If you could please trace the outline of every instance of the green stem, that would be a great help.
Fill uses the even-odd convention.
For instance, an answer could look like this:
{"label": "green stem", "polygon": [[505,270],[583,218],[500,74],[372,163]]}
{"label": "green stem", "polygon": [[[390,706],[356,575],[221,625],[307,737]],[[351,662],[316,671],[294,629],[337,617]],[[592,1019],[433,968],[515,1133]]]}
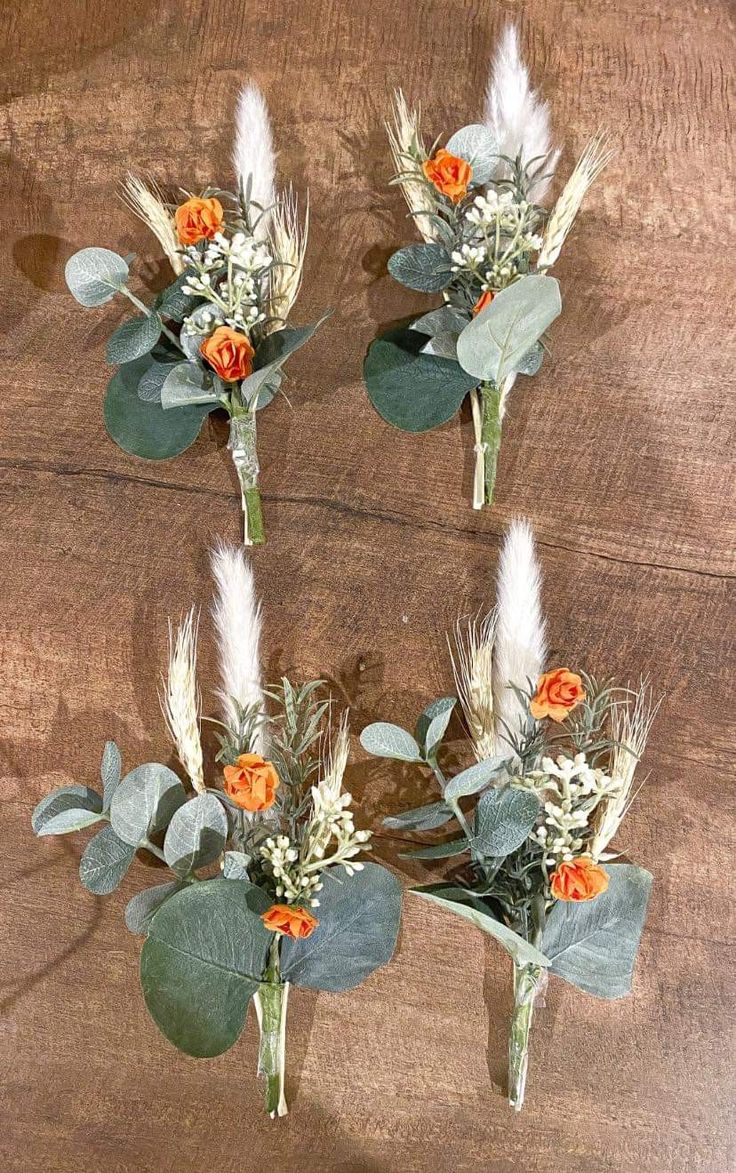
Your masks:
{"label": "green stem", "polygon": [[484,459],[484,503],[488,505],[492,504],[501,439],[501,389],[491,382],[484,382],[481,388],[482,417],[481,426],[481,442]]}
{"label": "green stem", "polygon": [[237,473],[241,490],[241,500],[244,522],[244,545],[249,546],[265,543],[265,535],[260,492],[258,485],[259,466],[256,449],[256,425],[255,414],[252,410],[245,412],[237,412],[232,416],[230,426],[230,438],[228,444]]}
{"label": "green stem", "polygon": [[[127,286],[124,285],[120,287],[120,292],[124,294],[146,317],[152,316],[152,310],[148,307],[129,290]],[[179,349],[181,353],[185,353],[178,338],[161,321],[161,332]]]}
{"label": "green stem", "polygon": [[523,1106],[528,1062],[529,1039],[535,999],[543,983],[545,974],[543,967],[530,964],[521,965],[514,962],[514,1005],[509,1040],[508,1098],[510,1106],[519,1112]]}
{"label": "green stem", "polygon": [[272,1118],[286,1115],[288,1111],[284,1091],[285,1067],[286,1020],[289,984],[281,981],[279,949],[279,936],[274,936],[269,955],[269,964],[256,996],[260,1035],[258,1071],[266,1079],[266,1110]]}

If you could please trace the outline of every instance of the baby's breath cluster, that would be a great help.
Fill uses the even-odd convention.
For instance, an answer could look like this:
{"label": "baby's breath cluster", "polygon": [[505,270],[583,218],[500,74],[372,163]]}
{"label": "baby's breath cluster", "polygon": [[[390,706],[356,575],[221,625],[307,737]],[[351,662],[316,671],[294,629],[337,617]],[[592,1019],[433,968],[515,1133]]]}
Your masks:
{"label": "baby's breath cluster", "polygon": [[[212,320],[218,324],[225,324],[236,330],[247,332],[264,320],[266,315],[261,308],[264,296],[264,281],[274,262],[267,244],[239,230],[230,237],[219,231],[204,247],[192,245],[185,248],[186,280],[181,292],[202,297],[213,304],[218,314]],[[182,328],[187,331],[187,321]]]}
{"label": "baby's breath cluster", "polygon": [[524,785],[534,789],[542,803],[542,815],[531,836],[542,848],[544,853],[543,861],[546,869],[552,870],[561,862],[569,862],[586,849],[587,843],[594,831],[592,815],[600,803],[616,795],[620,789],[621,781],[588,764],[585,753],[580,752],[571,757],[561,754],[556,759],[546,756],[541,759],[541,769],[529,772],[522,781]]}
{"label": "baby's breath cluster", "polygon": [[465,240],[451,253],[452,271],[459,274],[467,274],[479,281],[482,291],[496,291],[505,287],[521,274],[528,271],[531,254],[542,248],[543,238],[536,230],[540,223],[540,210],[524,199],[519,199],[512,190],[498,190],[489,186],[483,194],[477,195],[462,215],[462,233]]}

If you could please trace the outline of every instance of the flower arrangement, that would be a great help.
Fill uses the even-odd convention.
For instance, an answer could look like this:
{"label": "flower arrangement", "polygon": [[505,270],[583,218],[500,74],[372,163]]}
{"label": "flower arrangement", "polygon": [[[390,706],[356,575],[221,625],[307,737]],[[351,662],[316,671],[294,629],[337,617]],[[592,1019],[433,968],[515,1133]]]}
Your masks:
{"label": "flower arrangement", "polygon": [[122,777],[121,755],[114,741],[106,743],[101,766],[102,793],[80,783],[59,788],[41,800],[33,815],[33,829],[38,836],[55,836],[102,824],[82,853],[79,871],[82,884],[94,895],[108,895],[118,887],[139,852],[168,866],[172,876],[132,897],[124,913],[128,929],[144,936],[139,976],[147,1009],[166,1038],[190,1057],[211,1057],[228,1050],[241,1035],[252,998],[260,1034],[259,1071],[266,1080],[266,1107],[271,1116],[287,1114],[284,1084],[287,1001],[291,985],[332,992],[351,989],[392,957],[398,933],[401,898],[399,882],[385,867],[356,858],[370,849],[371,831],[355,828],[351,795],[342,788],[350,749],[347,719],[332,723],[330,701],[321,697],[321,681],[296,687],[284,678],[276,690],[262,690],[259,658],[260,617],[250,571],[241,548],[222,547],[212,556],[216,588],[213,616],[219,645],[221,720],[216,721],[221,781],[206,782],[196,672],[197,623],[193,609],[171,637],[168,673],[163,682],[162,708],[186,781],[165,765],[146,762]]}
{"label": "flower arrangement", "polygon": [[411,290],[443,295],[443,304],[413,321],[410,326],[392,329],[370,344],[364,366],[365,385],[374,407],[387,422],[410,432],[422,432],[449,421],[469,395],[475,438],[474,509],[492,504],[503,417],[517,375],[536,375],[544,359],[544,333],[561,311],[560,285],[549,273],[557,260],[586,192],[612,155],[600,134],[588,144],[550,213],[543,205],[560,153],[552,147],[548,106],[530,88],[528,73],[520,57],[516,28],[508,25],[498,46],[485,99],[484,121],[457,130],[442,147],[425,147],[418,108],[410,109],[401,90],[396,93],[393,125],[387,126],[396,177],[423,243],[400,248],[389,260],[389,273]]}
{"label": "flower arrangement", "polygon": [[125,258],[106,248],[85,248],[70,257],[64,274],[71,293],[85,307],[99,307],[121,293],[139,313],[116,329],[107,343],[107,361],[118,368],[108,385],[104,408],[105,425],[111,438],[127,453],[154,461],[178,455],[193,443],[207,414],[223,408],[230,420],[229,447],[237,474],[242,500],[245,546],[265,541],[259,484],[256,430],[258,412],[270,403],[282,385],[284,361],[310,338],[322,321],[300,329],[289,324],[289,316],[300,287],[308,233],[308,210],[302,222],[293,190],[275,191],[275,157],[267,109],[260,91],[252,84],[244,89],[239,100],[233,161],[238,185],[235,192],[208,187],[199,195],[183,192],[183,202],[168,203],[157,184],[129,175],[122,186],[125,201],[157,237],[176,279],[147,305],[128,287],[132,255]]}
{"label": "flower arrangement", "polygon": [[410,851],[404,858],[456,861],[449,877],[441,882],[418,885],[411,891],[466,919],[498,941],[513,959],[514,1006],[509,1045],[509,1103],[519,1111],[524,1101],[529,1035],[535,1003],[541,1003],[549,972],[600,998],[618,998],[629,992],[652,881],[650,873],[620,859],[609,847],[633,798],[634,778],[656,709],[645,682],[635,689],[615,687],[565,667],[544,671],[545,641],[539,596],[539,576],[530,528],[516,521],[506,537],[500,561],[497,608],[482,621],[458,622],[451,645],[456,684],[473,764],[448,778],[441,765],[444,737],[458,698],[451,696],[431,703],[420,716],[414,735],[394,724],[378,723],[365,727],[360,740],[369,753],[427,767],[440,785],[439,800],[385,819],[385,825],[399,831],[424,831],[455,824],[454,837]]}

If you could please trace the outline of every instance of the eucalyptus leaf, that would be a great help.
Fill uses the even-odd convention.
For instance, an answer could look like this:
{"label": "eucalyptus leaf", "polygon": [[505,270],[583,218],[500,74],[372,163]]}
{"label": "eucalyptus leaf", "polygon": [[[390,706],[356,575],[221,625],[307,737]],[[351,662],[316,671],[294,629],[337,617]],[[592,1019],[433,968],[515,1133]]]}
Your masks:
{"label": "eucalyptus leaf", "polygon": [[179,881],[173,881],[154,886],[134,896],[129,902],[125,910],[125,919],[126,925],[130,931],[136,934],[146,934],[154,915],[164,901],[186,886]]}
{"label": "eucalyptus leaf", "polygon": [[107,302],[126,284],[129,274],[129,268],[124,258],[112,251],[104,248],[91,247],[82,249],[68,259],[65,269],[65,280],[70,291],[77,301],[87,307],[99,306]]}
{"label": "eucalyptus leaf", "polygon": [[120,750],[114,741],[108,740],[105,744],[102,757],[100,771],[103,788],[103,810],[108,811],[115,791],[121,779],[122,762]]}
{"label": "eucalyptus leaf", "polygon": [[141,954],[140,978],[147,1009],[163,1034],[184,1053],[196,1057],[210,1057],[223,1053],[237,1041],[245,1022],[249,1000],[257,990],[266,965],[267,953],[274,935],[262,924],[261,915],[271,904],[265,892],[246,881],[220,878],[193,884],[166,899],[151,920]]}
{"label": "eucalyptus leaf", "polygon": [[177,810],[186,800],[185,791],[177,775],[169,768],[158,763],[145,763],[127,774],[120,783],[113,797],[110,810],[111,824],[117,835],[125,842],[136,847],[152,834],[165,828]]}
{"label": "eucalyptus leaf", "polygon": [[309,937],[297,940],[285,937],[282,944],[282,976],[295,984],[309,988],[337,992],[353,988],[392,957],[397,940],[401,909],[401,887],[396,878],[386,869],[376,864],[366,863],[360,871],[349,877],[343,867],[329,869],[322,874],[323,890],[319,893],[320,907],[314,911],[320,923]]}
{"label": "eucalyptus leaf", "polygon": [[192,314],[202,299],[197,295],[186,294],[182,292],[182,287],[186,285],[191,273],[186,271],[177,277],[175,281],[166,288],[160,296],[157,307],[160,314],[170,320],[180,323],[186,317]]}
{"label": "eucalyptus leaf", "polygon": [[450,154],[463,159],[472,166],[471,186],[485,185],[491,178],[498,160],[499,150],[498,144],[491,130],[485,124],[472,124],[464,127],[451,136],[446,145],[446,149]]}
{"label": "eucalyptus leaf", "polygon": [[144,372],[139,382],[137,390],[138,398],[145,402],[161,404],[161,394],[163,385],[171,371],[179,364],[175,363],[161,363],[154,361]]}
{"label": "eucalyptus leaf", "polygon": [[128,870],[136,852],[136,848],[121,840],[109,824],[93,837],[87,845],[80,860],[79,872],[81,881],[85,888],[96,895],[108,895],[117,888]]}
{"label": "eucalyptus leaf", "polygon": [[523,277],[495,295],[490,305],[480,312],[462,331],[457,344],[458,360],[465,371],[480,379],[499,384],[508,373],[512,372],[562,310],[558,280],[548,276],[534,274]]}
{"label": "eucalyptus leaf", "polygon": [[480,910],[475,902],[468,902],[464,889],[457,889],[462,895],[462,899],[455,899],[421,888],[411,888],[412,892],[433,903],[450,910],[497,940],[519,965],[531,964],[546,967],[550,966],[549,958],[489,913]]}
{"label": "eucalyptus leaf", "polygon": [[254,367],[257,371],[269,367],[280,366],[293,353],[310,340],[319,327],[332,315],[333,310],[328,310],[315,322],[303,327],[296,327],[286,326],[267,335],[258,347],[254,361]]}
{"label": "eucalyptus leaf", "polygon": [[458,336],[470,320],[469,315],[463,313],[455,307],[448,305],[444,305],[414,320],[409,328],[431,337],[448,333]]}
{"label": "eucalyptus leaf", "polygon": [[32,829],[36,835],[46,834],[44,827],[59,815],[71,810],[89,813],[101,813],[103,809],[102,797],[95,791],[83,785],[72,784],[55,790],[42,798],[35,808],[32,815]]}
{"label": "eucalyptus leaf", "polygon": [[457,361],[457,341],[459,334],[447,332],[448,333],[439,333],[430,338],[422,348],[421,353],[433,356]]}
{"label": "eucalyptus leaf", "polygon": [[431,702],[423,711],[418,719],[416,727],[416,738],[422,748],[427,754],[437,747],[443,737],[449,723],[456,701],[456,697],[444,697]]}
{"label": "eucalyptus leaf", "polygon": [[202,368],[191,362],[182,362],[173,367],[169,372],[161,388],[160,401],[163,410],[203,404],[217,404],[219,396],[212,388],[212,381]]}
{"label": "eucalyptus leaf", "polygon": [[544,348],[541,342],[536,342],[521,358],[515,365],[516,372],[528,376],[536,375],[541,367],[544,356]]}
{"label": "eucalyptus leaf", "polygon": [[404,729],[396,725],[385,722],[377,722],[365,727],[360,736],[360,742],[364,749],[375,756],[385,757],[408,762],[419,762],[423,760],[419,746],[413,737]]}
{"label": "eucalyptus leaf", "polygon": [[477,763],[456,775],[447,782],[444,793],[445,802],[457,801],[461,797],[474,794],[483,789],[491,780],[502,772],[505,768],[508,758],[496,756]]}
{"label": "eucalyptus leaf", "polygon": [[439,801],[405,811],[383,819],[383,826],[396,830],[431,830],[444,825],[456,817],[454,812],[443,802]]}
{"label": "eucalyptus leaf", "polygon": [[202,793],[186,802],[175,811],[168,826],[163,847],[166,862],[177,875],[184,878],[194,870],[214,861],[223,851],[228,833],[228,819],[222,806],[213,793]]}
{"label": "eucalyptus leaf", "polygon": [[471,845],[466,838],[426,846],[407,852],[399,853],[399,858],[414,859],[436,859],[449,858],[463,853],[469,850]]}
{"label": "eucalyptus leaf", "polygon": [[223,875],[226,879],[249,879],[249,874],[248,870],[252,861],[252,857],[245,853],[238,851],[226,851],[224,857]]}
{"label": "eucalyptus leaf", "polygon": [[478,385],[479,380],[471,376],[454,360],[439,358],[422,353],[425,337],[418,331],[404,328],[390,331],[370,344],[364,364],[364,377],[369,397],[376,410],[389,423],[409,432],[421,432],[444,424],[455,415],[469,391]]}
{"label": "eucalyptus leaf", "polygon": [[104,406],[104,418],[107,431],[116,444],[129,454],[151,460],[162,460],[178,455],[197,439],[203,420],[218,404],[184,407],[175,412],[164,412],[159,402],[143,402],[138,395],[138,386],[144,374],[151,365],[151,360],[143,358],[119,368],[109,383]]}
{"label": "eucalyptus leaf", "polygon": [[505,857],[515,850],[526,840],[538,817],[540,809],[539,799],[532,791],[516,786],[492,789],[482,794],[476,807],[474,834],[472,845],[474,850],[489,857]]}
{"label": "eucalyptus leaf", "polygon": [[451,260],[446,247],[438,243],[413,244],[400,249],[391,256],[388,262],[388,269],[394,279],[410,289],[427,293],[439,292],[445,289],[452,279]]}
{"label": "eucalyptus leaf", "polygon": [[122,365],[148,354],[155,346],[160,336],[162,323],[157,313],[153,312],[148,316],[141,316],[123,322],[114,332],[108,341],[106,351],[107,362],[113,365]]}
{"label": "eucalyptus leaf", "polygon": [[[181,347],[188,359],[201,365],[203,361],[200,351],[200,347],[207,337],[225,322],[219,312],[211,303],[206,301],[199,305],[186,319],[181,330],[179,339]],[[193,333],[188,329],[190,325],[194,327]]]}
{"label": "eucalyptus leaf", "polygon": [[605,869],[609,876],[609,885],[606,891],[589,901],[577,902],[557,901],[547,917],[542,945],[550,960],[551,971],[582,990],[605,999],[619,998],[630,992],[634,967],[644,923],[653,880],[651,874],[645,870],[628,864],[610,864]]}
{"label": "eucalyptus leaf", "polygon": [[83,829],[100,821],[103,817],[101,813],[80,807],[73,807],[60,811],[52,817],[44,820],[41,828],[38,832],[39,836],[52,836],[71,833]]}

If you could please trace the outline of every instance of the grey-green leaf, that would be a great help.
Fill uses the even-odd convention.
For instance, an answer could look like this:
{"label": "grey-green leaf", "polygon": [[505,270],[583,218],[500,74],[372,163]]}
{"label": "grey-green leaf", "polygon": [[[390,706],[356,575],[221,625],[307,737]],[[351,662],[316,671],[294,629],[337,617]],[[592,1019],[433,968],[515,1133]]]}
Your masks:
{"label": "grey-green leaf", "polygon": [[[456,698],[448,697],[435,702],[432,708],[432,713],[424,740],[424,747],[427,755],[432,754],[438,747],[446,731],[456,703]],[[429,714],[429,709],[425,711]]]}
{"label": "grey-green leaf", "polygon": [[456,697],[444,697],[431,702],[421,713],[416,723],[415,734],[416,739],[422,748],[426,748],[427,735],[432,721],[436,718],[445,718],[445,726],[440,737],[444,732],[456,702]]}
{"label": "grey-green leaf", "polygon": [[457,360],[457,340],[460,335],[453,333],[448,332],[437,334],[430,338],[422,348],[422,353],[428,355],[455,361]]}
{"label": "grey-green leaf", "polygon": [[224,857],[223,876],[228,879],[249,879],[249,874],[248,870],[253,858],[245,853],[238,851],[226,851]]}
{"label": "grey-green leaf", "polygon": [[42,836],[53,836],[75,832],[101,821],[102,817],[101,813],[78,807],[65,809],[54,816],[45,820],[38,834]]}
{"label": "grey-green leaf", "polygon": [[422,754],[416,741],[407,731],[396,725],[385,722],[377,722],[365,727],[360,736],[361,744],[366,751],[374,755],[410,762],[417,762],[422,761]]}
{"label": "grey-green leaf", "polygon": [[213,793],[202,793],[186,802],[173,814],[166,833],[163,849],[166,861],[175,873],[184,879],[191,871],[214,861],[223,851],[228,833],[228,820],[222,805]]}
{"label": "grey-green leaf", "polygon": [[366,863],[361,871],[349,877],[342,867],[327,870],[322,877],[324,887],[319,894],[320,904],[314,911],[320,923],[309,938],[298,940],[285,938],[282,945],[282,974],[288,980],[304,987],[337,992],[353,988],[392,957],[397,940],[401,909],[401,888],[396,878],[386,869],[376,864]]}
{"label": "grey-green leaf", "polygon": [[151,365],[151,359],[144,357],[122,367],[115,373],[108,386],[104,407],[105,426],[112,439],[126,452],[150,460],[163,460],[179,454],[195,442],[207,413],[217,408],[217,404],[198,405],[181,408],[175,412],[164,412],[159,402],[144,402],[138,395],[138,388],[144,374]]}
{"label": "grey-green leaf", "polygon": [[474,794],[481,790],[495,777],[504,771],[508,758],[496,756],[477,763],[451,778],[445,787],[444,796],[446,802],[455,801],[461,797]]}
{"label": "grey-green leaf", "polygon": [[447,152],[463,159],[472,166],[471,186],[476,186],[486,184],[491,177],[498,159],[499,150],[497,141],[488,127],[482,124],[472,124],[464,127],[451,136],[446,145]]}
{"label": "grey-green leaf", "polygon": [[35,808],[32,817],[32,828],[35,834],[40,835],[59,832],[46,832],[45,827],[59,815],[69,811],[78,811],[97,814],[103,811],[102,797],[91,788],[81,785],[73,784],[55,790],[42,798]]}
{"label": "grey-green leaf", "polygon": [[516,933],[488,913],[482,911],[473,903],[467,903],[464,889],[457,890],[463,895],[461,900],[450,899],[446,895],[442,896],[430,891],[416,888],[410,890],[425,899],[455,913],[497,940],[519,964],[531,964],[547,967],[551,964],[546,956]]}
{"label": "grey-green leaf", "polygon": [[439,801],[405,811],[383,819],[383,825],[389,829],[402,830],[431,830],[444,825],[456,817],[453,811],[443,802]]}
{"label": "grey-green leaf", "polygon": [[107,343],[106,354],[107,361],[112,365],[122,365],[148,354],[155,346],[161,334],[161,320],[157,313],[153,312],[148,316],[143,316],[125,321],[114,331]]}
{"label": "grey-green leaf", "polygon": [[119,748],[114,741],[108,740],[105,745],[102,757],[100,771],[103,790],[103,810],[108,811],[115,791],[121,779],[122,760]]}
{"label": "grey-green leaf", "polygon": [[143,402],[161,403],[161,393],[163,385],[168,375],[179,364],[173,363],[160,363],[154,360],[149,367],[145,370],[140,379],[137,390],[138,396]]}
{"label": "grey-green leaf", "polygon": [[535,375],[541,367],[544,356],[544,348],[541,342],[538,341],[519,359],[515,365],[516,372],[529,376]]}
{"label": "grey-green leaf", "polygon": [[147,1009],[163,1034],[182,1051],[195,1057],[210,1057],[223,1053],[237,1041],[245,1022],[249,1000],[256,991],[266,965],[267,951],[274,936],[262,924],[261,915],[271,904],[263,891],[244,880],[217,879],[191,885],[166,899],[151,920],[141,956],[140,977]]}
{"label": "grey-green leaf", "polygon": [[474,850],[490,857],[505,857],[515,850],[526,840],[538,817],[540,809],[539,798],[531,791],[515,786],[496,788],[482,794],[476,807],[473,846]]}
{"label": "grey-green leaf", "polygon": [[430,337],[449,333],[457,337],[468,323],[470,316],[463,313],[455,307],[448,305],[444,305],[414,320],[409,328],[422,333]]}
{"label": "grey-green leaf", "polygon": [[97,895],[107,895],[117,888],[125,875],[135,855],[135,847],[123,842],[116,834],[111,826],[107,825],[90,840],[82,855],[79,869],[80,879],[85,888]]}
{"label": "grey-green leaf", "polygon": [[497,294],[489,305],[464,328],[457,342],[457,359],[466,372],[480,379],[499,383],[513,370],[562,310],[559,285],[555,278],[534,274],[523,277]]}
{"label": "grey-green leaf", "polygon": [[455,361],[422,353],[424,338],[420,331],[402,328],[388,332],[369,346],[364,365],[364,377],[369,398],[377,411],[389,424],[410,432],[425,431],[445,423],[455,415],[469,391],[478,385],[479,380],[471,376]]}
{"label": "grey-green leaf", "polygon": [[178,881],[173,881],[154,886],[134,896],[129,902],[125,910],[125,919],[126,925],[131,932],[138,934],[146,934],[154,915],[164,901],[186,886]]}
{"label": "grey-green leaf", "polygon": [[447,249],[442,244],[432,243],[410,245],[400,249],[392,255],[388,262],[388,269],[394,279],[410,289],[427,293],[438,292],[445,289],[452,279],[451,262]]}
{"label": "grey-green leaf", "polygon": [[470,842],[465,838],[426,846],[407,852],[399,853],[399,858],[414,859],[437,859],[453,857],[470,850]]}
{"label": "grey-green leaf", "polygon": [[110,300],[128,280],[129,266],[123,258],[111,250],[102,248],[90,247],[78,251],[66,262],[65,277],[68,288],[77,301],[87,307],[99,306]]}
{"label": "grey-green leaf", "polygon": [[146,763],[133,770],[123,778],[112,799],[110,814],[112,826],[118,836],[125,842],[135,847],[152,834],[167,826],[175,812],[186,800],[186,795],[178,776],[167,767],[158,763]]}
{"label": "grey-green leaf", "polygon": [[219,396],[213,389],[211,380],[202,368],[191,362],[183,362],[171,367],[161,387],[160,399],[162,410],[197,405],[217,403]]}
{"label": "grey-green leaf", "polygon": [[628,864],[613,864],[606,867],[609,877],[609,889],[592,900],[579,903],[557,901],[547,918],[542,942],[545,953],[549,956],[551,971],[572,984],[598,997],[612,999],[624,996],[630,992],[634,966],[645,919],[652,883],[652,875],[643,869]]}

